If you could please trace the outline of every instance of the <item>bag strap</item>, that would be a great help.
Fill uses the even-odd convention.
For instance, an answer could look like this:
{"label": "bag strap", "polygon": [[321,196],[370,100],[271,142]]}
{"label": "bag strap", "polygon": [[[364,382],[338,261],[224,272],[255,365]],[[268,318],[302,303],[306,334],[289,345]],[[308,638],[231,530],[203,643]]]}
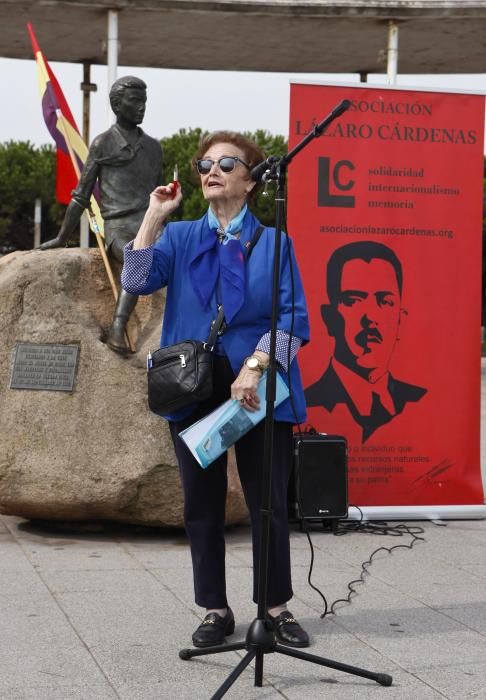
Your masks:
{"label": "bag strap", "polygon": [[[204,345],[205,350],[212,351],[216,342],[219,331],[224,322],[224,309],[222,303],[218,308],[218,314],[215,320],[212,322],[210,334]],[[261,236],[264,229],[264,225],[260,225],[249,243],[248,247],[246,249],[246,260],[248,260],[254,248]]]}
{"label": "bag strap", "polygon": [[255,246],[260,238],[265,227],[262,225],[260,225],[249,243],[247,248],[246,251],[246,260],[248,260]]}
{"label": "bag strap", "polygon": [[215,320],[212,322],[210,334],[207,340],[204,344],[204,349],[212,352],[217,339],[218,333],[224,321],[224,309],[222,304],[219,305],[218,314]]}

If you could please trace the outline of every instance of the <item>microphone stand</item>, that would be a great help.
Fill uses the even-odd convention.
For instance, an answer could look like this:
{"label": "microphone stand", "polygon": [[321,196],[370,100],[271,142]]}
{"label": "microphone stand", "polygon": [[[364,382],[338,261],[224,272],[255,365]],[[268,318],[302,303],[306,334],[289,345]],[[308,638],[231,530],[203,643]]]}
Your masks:
{"label": "microphone stand", "polygon": [[321,135],[327,126],[349,108],[350,104],[349,100],[344,100],[298,144],[286,155],[280,158],[271,156],[252,170],[253,179],[268,181],[276,181],[276,213],[272,292],[272,311],[270,335],[270,358],[267,372],[266,407],[262,480],[262,493],[260,515],[260,552],[258,576],[258,599],[257,616],[248,628],[245,641],[204,648],[182,649],[178,656],[185,661],[193,657],[247,649],[246,654],[210,699],[215,700],[222,698],[248,665],[255,659],[255,686],[263,687],[263,663],[265,654],[274,652],[331,668],[375,681],[381,685],[390,687],[393,678],[387,674],[373,672],[314,655],[276,642],[273,624],[269,618],[266,610],[270,529],[271,517],[271,496],[274,419],[274,410],[276,394],[276,330],[278,315],[281,239],[285,197],[285,184],[287,168],[294,156],[304,148],[311,140]]}

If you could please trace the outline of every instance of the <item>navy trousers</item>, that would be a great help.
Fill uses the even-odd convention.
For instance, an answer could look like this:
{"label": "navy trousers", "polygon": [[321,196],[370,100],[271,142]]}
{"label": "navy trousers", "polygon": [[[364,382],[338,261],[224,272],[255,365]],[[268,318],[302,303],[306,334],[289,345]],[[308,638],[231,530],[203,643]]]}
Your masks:
{"label": "navy trousers", "polygon": [[[200,404],[196,412],[183,421],[170,422],[170,429],[179,464],[184,496],[184,520],[191,550],[196,605],[207,608],[225,608],[228,604],[226,589],[224,524],[227,487],[227,454],[223,454],[205,470],[199,465],[178,435],[180,431],[208,413],[230,397],[230,388],[235,376],[226,357],[214,356],[214,392],[210,399]],[[272,514],[270,527],[267,605],[273,607],[287,602],[292,596],[287,501],[287,493],[292,457],[292,424],[276,421],[274,425],[274,436],[271,496],[272,502]],[[257,603],[257,590],[260,543],[260,516],[265,419],[252,429],[235,444],[235,450],[238,472],[251,520],[253,552],[253,599]]]}

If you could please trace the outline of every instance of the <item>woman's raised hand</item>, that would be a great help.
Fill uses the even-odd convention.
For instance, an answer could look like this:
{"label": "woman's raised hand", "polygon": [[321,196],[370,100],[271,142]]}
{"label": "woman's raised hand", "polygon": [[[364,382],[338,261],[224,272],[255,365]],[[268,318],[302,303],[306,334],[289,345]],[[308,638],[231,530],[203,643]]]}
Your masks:
{"label": "woman's raised hand", "polygon": [[177,189],[174,194],[174,183],[170,183],[169,185],[159,186],[150,194],[149,208],[155,211],[160,215],[164,216],[164,218],[172,213],[179,205],[182,200],[182,191],[180,183],[177,183]]}
{"label": "woman's raised hand", "polygon": [[160,233],[161,227],[165,220],[179,205],[182,200],[182,192],[180,183],[177,183],[177,189],[174,195],[174,183],[168,185],[157,187],[150,195],[150,202],[139,230],[133,242],[133,250],[147,247],[152,245]]}

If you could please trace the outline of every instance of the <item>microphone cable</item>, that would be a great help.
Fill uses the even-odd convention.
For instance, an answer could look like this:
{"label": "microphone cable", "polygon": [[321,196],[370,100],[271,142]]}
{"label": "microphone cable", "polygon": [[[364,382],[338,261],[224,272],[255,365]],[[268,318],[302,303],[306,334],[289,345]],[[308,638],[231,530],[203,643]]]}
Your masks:
{"label": "microphone cable", "polygon": [[374,558],[379,552],[383,551],[391,554],[394,550],[402,548],[411,550],[417,542],[425,540],[423,527],[417,526],[412,526],[402,523],[395,525],[390,525],[386,522],[364,521],[361,509],[358,506],[350,505],[359,511],[361,516],[360,520],[356,523],[347,521],[341,525],[338,524],[338,529],[334,534],[338,536],[353,532],[362,532],[375,535],[401,537],[407,535],[413,539],[407,544],[399,544],[389,547],[381,546],[375,549],[367,560],[361,564],[361,572],[358,578],[351,581],[347,584],[348,592],[347,597],[336,599],[320,616],[322,620],[325,616],[330,614],[335,614],[335,607],[340,603],[346,603],[351,604],[351,599],[353,594],[357,594],[356,585],[365,584],[365,576],[369,574],[369,568],[372,564]]}

